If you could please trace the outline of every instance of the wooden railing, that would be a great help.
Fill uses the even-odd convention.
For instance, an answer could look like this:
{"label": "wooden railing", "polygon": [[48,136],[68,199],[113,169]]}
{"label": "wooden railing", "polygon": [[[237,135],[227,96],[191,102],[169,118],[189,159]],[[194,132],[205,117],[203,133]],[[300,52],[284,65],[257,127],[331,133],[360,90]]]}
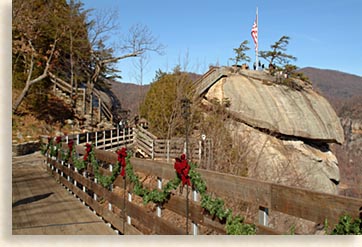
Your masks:
{"label": "wooden railing", "polygon": [[[98,121],[101,121],[101,114],[103,113],[106,118],[112,122],[113,122],[113,114],[111,113],[111,109],[105,104],[103,103],[101,99],[101,95],[100,91],[94,88],[93,91],[95,96],[98,97],[99,105],[98,114]],[[57,77],[53,74],[49,73],[50,79],[53,83],[54,85],[54,91],[58,88],[62,90],[64,92],[68,94],[72,94],[72,87],[70,84],[63,80]],[[83,105],[85,105],[85,100],[89,101],[92,99],[88,99],[84,88],[77,88],[77,93],[78,95],[82,95],[83,99]]]}
{"label": "wooden railing", "polygon": [[[82,201],[116,229],[123,234],[185,234],[185,226],[177,225],[173,219],[177,218],[179,222],[185,222],[186,212],[186,203],[185,196],[172,195],[169,200],[155,211],[148,207],[143,206],[139,199],[132,194],[132,186],[120,177],[116,179],[111,189],[104,188],[97,183],[90,167],[82,174],[78,173],[71,163],[67,163],[63,161],[48,157],[47,161],[49,170],[57,180],[70,190]],[[258,234],[283,234],[269,227],[265,218],[278,212],[322,224],[327,218],[330,225],[337,223],[340,216],[347,213],[353,217],[358,217],[362,206],[362,200],[360,199],[327,194],[298,188],[269,183],[248,178],[199,169],[202,179],[206,182],[208,192],[224,198],[238,198],[260,209],[259,213],[264,214],[264,218],[260,217],[255,222]],[[162,183],[175,177],[175,172],[172,165],[152,160],[132,158],[131,162],[136,172],[143,174],[149,179],[155,179],[148,184],[154,184],[158,188],[162,187]],[[188,212],[189,218],[192,223],[193,234],[206,234],[210,229],[220,234],[225,234],[225,225],[209,216],[201,207],[195,191],[193,197],[194,201],[190,199]],[[111,164],[117,163],[117,153],[101,150],[95,150],[96,159],[102,163],[101,173],[110,175]],[[84,147],[79,145],[76,149],[79,155],[85,154]],[[177,216],[164,218],[163,214],[170,213]]]}
{"label": "wooden railing", "polygon": [[106,118],[112,122],[113,122],[113,114],[112,114],[110,109],[109,108],[106,104],[102,102],[101,98],[101,94],[99,90],[95,89],[93,89],[94,91],[94,95],[98,97],[99,109],[99,113],[100,115],[98,117],[100,122],[101,118],[101,113],[103,113]]}
{"label": "wooden railing", "polygon": [[[91,143],[98,149],[108,150],[111,149],[116,149],[122,146],[132,146],[136,152],[141,153],[145,158],[166,160],[166,163],[173,162],[173,158],[178,157],[183,153],[186,153],[185,139],[181,138],[168,140],[164,139],[159,139],[154,135],[142,127],[120,129],[117,125],[117,128],[99,131],[73,134],[62,137],[62,141],[67,142],[72,139],[77,145],[80,144]],[[199,163],[211,163],[211,153],[212,139],[201,140],[190,138],[188,143],[189,147],[189,159]],[[46,143],[48,136],[42,136],[41,138],[43,143]]]}
{"label": "wooden railing", "polygon": [[[92,132],[89,132],[73,134],[61,137],[63,142],[67,142],[72,139],[77,145],[80,144],[91,143],[98,149],[108,150],[111,149],[116,149],[122,146],[132,145],[134,142],[134,128],[129,128],[121,129],[117,127],[117,128]],[[43,143],[47,143],[48,136],[41,136],[40,138]]]}
{"label": "wooden railing", "polygon": [[207,89],[211,87],[214,83],[215,82],[228,74],[227,69],[224,67],[211,67],[208,72],[207,72],[200,78],[193,83],[193,88],[195,89],[195,93],[196,97],[198,97],[204,93]]}
{"label": "wooden railing", "polygon": [[[135,130],[135,145],[138,149],[143,155],[152,159],[165,159],[168,164],[172,158],[180,156],[181,153],[186,153],[186,145],[185,138],[161,139],[158,138],[144,128],[140,127]],[[189,155],[189,159],[201,163],[202,159],[206,159],[210,157],[211,149],[211,140],[207,139],[203,141],[199,139],[189,138],[188,143]]]}

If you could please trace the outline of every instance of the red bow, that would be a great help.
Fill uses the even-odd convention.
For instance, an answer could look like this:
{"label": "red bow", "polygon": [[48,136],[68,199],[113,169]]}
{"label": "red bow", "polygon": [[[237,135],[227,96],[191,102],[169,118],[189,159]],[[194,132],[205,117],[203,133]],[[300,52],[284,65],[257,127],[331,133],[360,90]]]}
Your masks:
{"label": "red bow", "polygon": [[62,137],[61,136],[57,136],[56,138],[56,142],[57,144],[61,142]]}
{"label": "red bow", "polygon": [[86,144],[86,150],[85,148],[86,153],[83,157],[83,160],[86,161],[88,160],[88,156],[91,151],[92,147],[91,144],[87,143]]}
{"label": "red bow", "polygon": [[73,148],[74,141],[72,140],[71,139],[68,143],[69,152],[71,152]]}
{"label": "red bow", "polygon": [[127,149],[123,147],[124,148],[118,149],[116,153],[118,154],[118,161],[121,165],[122,169],[120,174],[123,178],[126,174],[125,171],[126,163],[126,159],[125,159],[127,156]]}
{"label": "red bow", "polygon": [[176,161],[175,162],[174,167],[179,177],[181,178],[182,182],[183,185],[187,184],[189,187],[191,184],[189,174],[190,167],[187,161],[186,156],[185,154],[182,154],[180,158],[175,158]]}

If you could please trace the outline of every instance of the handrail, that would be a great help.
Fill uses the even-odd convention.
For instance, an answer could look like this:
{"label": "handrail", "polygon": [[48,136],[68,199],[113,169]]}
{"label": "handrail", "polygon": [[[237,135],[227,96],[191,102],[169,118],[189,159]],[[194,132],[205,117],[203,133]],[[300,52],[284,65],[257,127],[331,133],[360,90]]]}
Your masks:
{"label": "handrail", "polygon": [[[168,139],[159,139],[150,132],[141,127],[133,128],[126,128],[122,130],[117,125],[117,128],[92,132],[72,134],[62,137],[63,141],[73,140],[76,144],[93,143],[96,148],[106,149],[114,149],[122,146],[134,144],[136,151],[140,151],[146,157],[153,159],[166,159],[167,162],[185,152],[185,141],[183,138],[167,140]],[[189,138],[189,159],[196,161],[201,162],[202,157],[207,158],[210,154],[211,150],[206,150],[202,148],[203,144],[207,144],[212,141],[208,138],[203,142],[200,140],[193,138]],[[41,136],[42,142],[46,144],[48,136]]]}
{"label": "handrail", "polygon": [[[195,96],[198,97],[201,95],[217,81],[221,78],[227,76],[228,73],[227,72],[225,67],[212,67],[206,74],[197,80],[193,83],[193,89],[194,87],[196,93]],[[196,89],[197,87],[197,91]]]}
{"label": "handrail", "polygon": [[[70,84],[65,81],[57,77],[53,74],[50,71],[49,73],[50,79],[54,84],[55,85],[63,91],[64,91],[70,94],[72,90],[72,88]],[[100,111],[103,112],[107,119],[108,119],[111,121],[113,121],[113,115],[110,108],[105,104],[101,104]],[[98,97],[101,98],[99,90],[95,89],[93,89],[94,94]],[[82,92],[86,89],[79,89],[78,87],[77,92]],[[89,98],[84,100],[88,100],[89,102]]]}

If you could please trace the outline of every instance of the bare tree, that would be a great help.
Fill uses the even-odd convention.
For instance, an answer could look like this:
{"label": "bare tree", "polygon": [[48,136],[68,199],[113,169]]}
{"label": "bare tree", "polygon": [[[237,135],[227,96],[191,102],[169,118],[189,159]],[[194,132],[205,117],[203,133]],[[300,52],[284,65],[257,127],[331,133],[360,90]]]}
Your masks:
{"label": "bare tree", "polygon": [[136,106],[137,112],[134,113],[137,115],[138,115],[139,108],[140,106],[140,102],[142,102],[143,101],[142,96],[143,86],[142,88],[144,81],[144,75],[146,72],[147,67],[149,63],[150,59],[148,55],[149,54],[143,53],[145,54],[140,55],[136,61],[133,61],[134,71],[134,77],[133,77],[137,84],[139,85],[138,96],[140,100],[137,103],[137,108]]}
{"label": "bare tree", "polygon": [[[163,52],[164,46],[157,41],[148,27],[144,25],[136,24],[130,28],[128,33],[124,39],[121,46],[119,46],[119,50],[124,54],[117,56],[110,54],[106,57],[100,56],[99,52],[93,50],[92,55],[94,59],[95,63],[94,69],[92,73],[91,80],[93,84],[97,82],[99,78],[102,71],[107,70],[107,66],[115,63],[121,60],[128,58],[134,57],[138,57],[148,51],[157,52],[155,53],[162,54]],[[94,33],[100,37],[103,32],[97,31]],[[107,26],[103,26],[106,30],[110,30],[110,28],[106,28]],[[113,52],[109,48],[108,51]]]}
{"label": "bare tree", "polygon": [[31,86],[36,83],[44,79],[48,76],[48,73],[51,61],[55,51],[56,44],[58,40],[56,39],[52,45],[51,44],[51,49],[49,52],[49,57],[47,58],[46,65],[41,75],[37,77],[32,79],[34,66],[34,56],[36,56],[36,51],[33,46],[31,40],[28,41],[31,51],[31,55],[30,64],[27,77],[26,83],[21,93],[15,101],[12,107],[13,112],[16,112],[19,106],[25,97],[28,93]]}

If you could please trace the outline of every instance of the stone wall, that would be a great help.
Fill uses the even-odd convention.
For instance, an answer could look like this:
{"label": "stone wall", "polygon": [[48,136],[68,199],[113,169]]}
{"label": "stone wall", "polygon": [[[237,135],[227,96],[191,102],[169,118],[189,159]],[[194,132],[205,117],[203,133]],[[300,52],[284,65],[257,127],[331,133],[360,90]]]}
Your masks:
{"label": "stone wall", "polygon": [[38,141],[29,141],[31,142],[27,142],[18,144],[13,144],[12,146],[12,150],[13,156],[19,156],[28,154],[33,153],[40,150],[40,142]]}

